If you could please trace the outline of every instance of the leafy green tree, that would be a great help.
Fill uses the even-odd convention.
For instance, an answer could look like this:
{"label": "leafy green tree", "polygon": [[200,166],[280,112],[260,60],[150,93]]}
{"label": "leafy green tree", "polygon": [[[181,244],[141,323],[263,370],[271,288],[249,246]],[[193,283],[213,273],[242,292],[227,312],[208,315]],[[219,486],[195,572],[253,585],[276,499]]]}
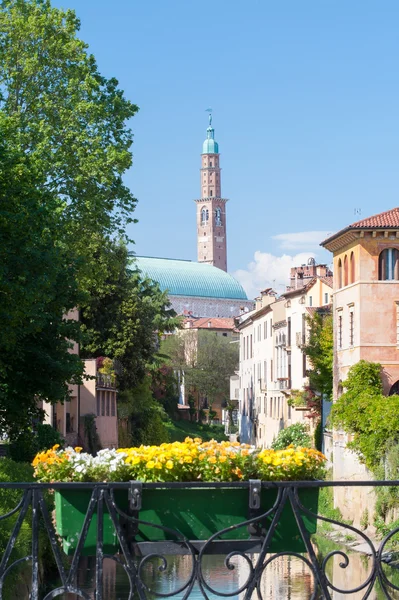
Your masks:
{"label": "leafy green tree", "polygon": [[132,134],[126,123],[138,111],[137,107],[126,99],[115,78],[107,79],[99,73],[94,57],[88,53],[88,46],[77,37],[80,25],[74,11],[52,8],[49,0],[2,0],[0,6],[0,109],[8,118],[8,137],[17,148],[30,157],[36,173],[42,176],[42,187],[58,197],[59,236],[73,253],[83,258],[79,265],[79,279],[81,287],[89,287],[93,280],[99,281],[106,275],[98,261],[98,255],[105,240],[119,233],[124,236],[124,225],[131,221],[136,201],[122,179],[123,174],[131,165]]}
{"label": "leafy green tree", "polygon": [[85,340],[82,346],[82,356],[107,356],[118,360],[122,366],[122,371],[119,376],[119,385],[121,389],[132,389],[143,380],[149,365],[156,363],[161,334],[176,329],[180,321],[170,307],[167,295],[161,291],[158,284],[142,276],[138,271],[129,269],[127,250],[123,243],[115,243],[109,242],[99,258],[107,268],[106,278],[99,286],[94,281],[86,302],[82,305],[81,312],[82,326]]}
{"label": "leafy green tree", "polygon": [[225,402],[229,400],[230,377],[237,369],[239,358],[239,351],[238,344],[234,343],[227,337],[218,336],[215,332],[207,331],[183,330],[180,335],[172,336],[161,347],[162,354],[168,356],[169,364],[174,368],[183,372],[186,389],[194,388],[202,396],[207,398],[210,410],[215,400],[220,399]]}
{"label": "leafy green tree", "polygon": [[309,334],[307,343],[303,348],[304,352],[309,359],[311,366],[309,372],[309,379],[310,389],[327,399],[332,400],[333,376],[333,324],[332,315],[318,311],[313,316],[308,318]]}
{"label": "leafy green tree", "polygon": [[[57,211],[58,199],[54,194],[42,188],[43,179],[36,174],[29,157],[9,148],[4,141],[0,145],[0,321],[2,325],[2,333],[0,337],[0,430],[14,436],[22,429],[31,427],[33,417],[41,417],[37,401],[44,400],[54,403],[65,400],[68,395],[68,383],[76,383],[80,381],[82,366],[78,357],[70,352],[71,340],[79,340],[78,323],[64,316],[78,304],[81,298],[75,278],[76,259],[58,240],[59,215]],[[7,139],[4,124],[4,117],[0,112],[0,139]]]}

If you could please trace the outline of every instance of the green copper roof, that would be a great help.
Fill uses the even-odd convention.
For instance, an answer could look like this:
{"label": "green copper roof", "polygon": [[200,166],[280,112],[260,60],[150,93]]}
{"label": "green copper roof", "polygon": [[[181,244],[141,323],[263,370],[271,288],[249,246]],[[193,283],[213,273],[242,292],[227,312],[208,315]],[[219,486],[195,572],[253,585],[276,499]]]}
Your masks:
{"label": "green copper roof", "polygon": [[212,126],[212,116],[210,113],[209,118],[209,125],[207,129],[207,138],[203,144],[203,150],[202,154],[215,154],[219,153],[218,143],[214,140],[214,130]]}
{"label": "green copper roof", "polygon": [[167,291],[170,296],[184,296],[247,300],[247,296],[241,285],[229,274],[215,267],[205,263],[200,263],[183,260],[147,257],[137,257],[131,256],[131,268],[137,267],[144,274],[151,279],[158,282],[162,291]]}

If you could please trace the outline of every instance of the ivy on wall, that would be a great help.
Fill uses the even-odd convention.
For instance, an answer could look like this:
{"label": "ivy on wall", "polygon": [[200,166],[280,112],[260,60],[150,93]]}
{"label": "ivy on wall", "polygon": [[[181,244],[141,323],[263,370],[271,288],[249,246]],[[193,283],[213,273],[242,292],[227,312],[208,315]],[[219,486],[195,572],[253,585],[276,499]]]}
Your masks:
{"label": "ivy on wall", "polygon": [[347,379],[343,383],[344,392],[333,406],[330,417],[332,423],[336,428],[340,428],[352,435],[352,439],[346,446],[358,454],[360,460],[373,472],[379,467],[389,448],[399,442],[399,395],[384,396],[381,379],[381,364],[362,360],[350,368]]}

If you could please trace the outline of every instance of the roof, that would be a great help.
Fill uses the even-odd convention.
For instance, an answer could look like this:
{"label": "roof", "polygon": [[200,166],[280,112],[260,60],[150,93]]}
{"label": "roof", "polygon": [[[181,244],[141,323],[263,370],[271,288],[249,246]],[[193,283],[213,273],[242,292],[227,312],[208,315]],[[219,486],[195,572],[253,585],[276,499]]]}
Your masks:
{"label": "roof", "polygon": [[158,283],[162,291],[167,291],[170,296],[197,297],[242,300],[247,300],[247,296],[240,283],[227,273],[216,267],[205,263],[198,263],[185,260],[149,257],[141,257],[132,255],[130,259],[131,268],[135,267],[145,275]]}
{"label": "roof", "polygon": [[231,330],[235,330],[235,325],[234,318],[206,318],[192,318],[185,321],[191,323],[191,329],[210,329]]}
{"label": "roof", "polygon": [[300,295],[307,291],[319,280],[324,283],[331,288],[333,288],[333,276],[322,276],[320,277],[314,277],[307,283],[303,286],[295,289],[286,291],[281,295],[284,297],[291,297],[296,295]]}
{"label": "roof", "polygon": [[392,209],[358,221],[344,228],[323,241],[320,245],[328,248],[331,242],[342,236],[355,230],[382,229],[384,230],[389,229],[399,229],[399,206]]}
{"label": "roof", "polygon": [[210,121],[209,126],[207,129],[207,139],[204,141],[202,154],[218,154],[219,152],[218,143],[215,141],[214,136],[214,129],[211,124],[212,121],[210,116]]}

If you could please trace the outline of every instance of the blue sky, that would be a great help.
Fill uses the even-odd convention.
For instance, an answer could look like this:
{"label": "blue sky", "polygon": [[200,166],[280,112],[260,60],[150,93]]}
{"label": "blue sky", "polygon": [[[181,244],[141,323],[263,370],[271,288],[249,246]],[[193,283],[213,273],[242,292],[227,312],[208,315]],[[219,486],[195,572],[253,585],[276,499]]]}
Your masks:
{"label": "blue sky", "polygon": [[213,107],[215,134],[221,154],[223,196],[228,198],[228,266],[251,294],[270,283],[283,284],[290,266],[312,254],[322,261],[330,261],[329,253],[317,249],[320,238],[360,218],[353,211],[360,208],[362,218],[399,205],[399,66],[399,3],[395,0],[370,1],[366,0],[247,0],[217,0],[212,3],[182,0],[54,0],[52,5],[75,9],[82,22],[81,35],[95,55],[102,75],[116,77],[127,97],[140,106],[140,113],[130,122],[135,135],[134,164],[125,179],[139,201],[135,217],[140,221],[130,229],[137,254],[196,259],[195,199],[199,194],[200,154],[207,124],[206,107]]}

